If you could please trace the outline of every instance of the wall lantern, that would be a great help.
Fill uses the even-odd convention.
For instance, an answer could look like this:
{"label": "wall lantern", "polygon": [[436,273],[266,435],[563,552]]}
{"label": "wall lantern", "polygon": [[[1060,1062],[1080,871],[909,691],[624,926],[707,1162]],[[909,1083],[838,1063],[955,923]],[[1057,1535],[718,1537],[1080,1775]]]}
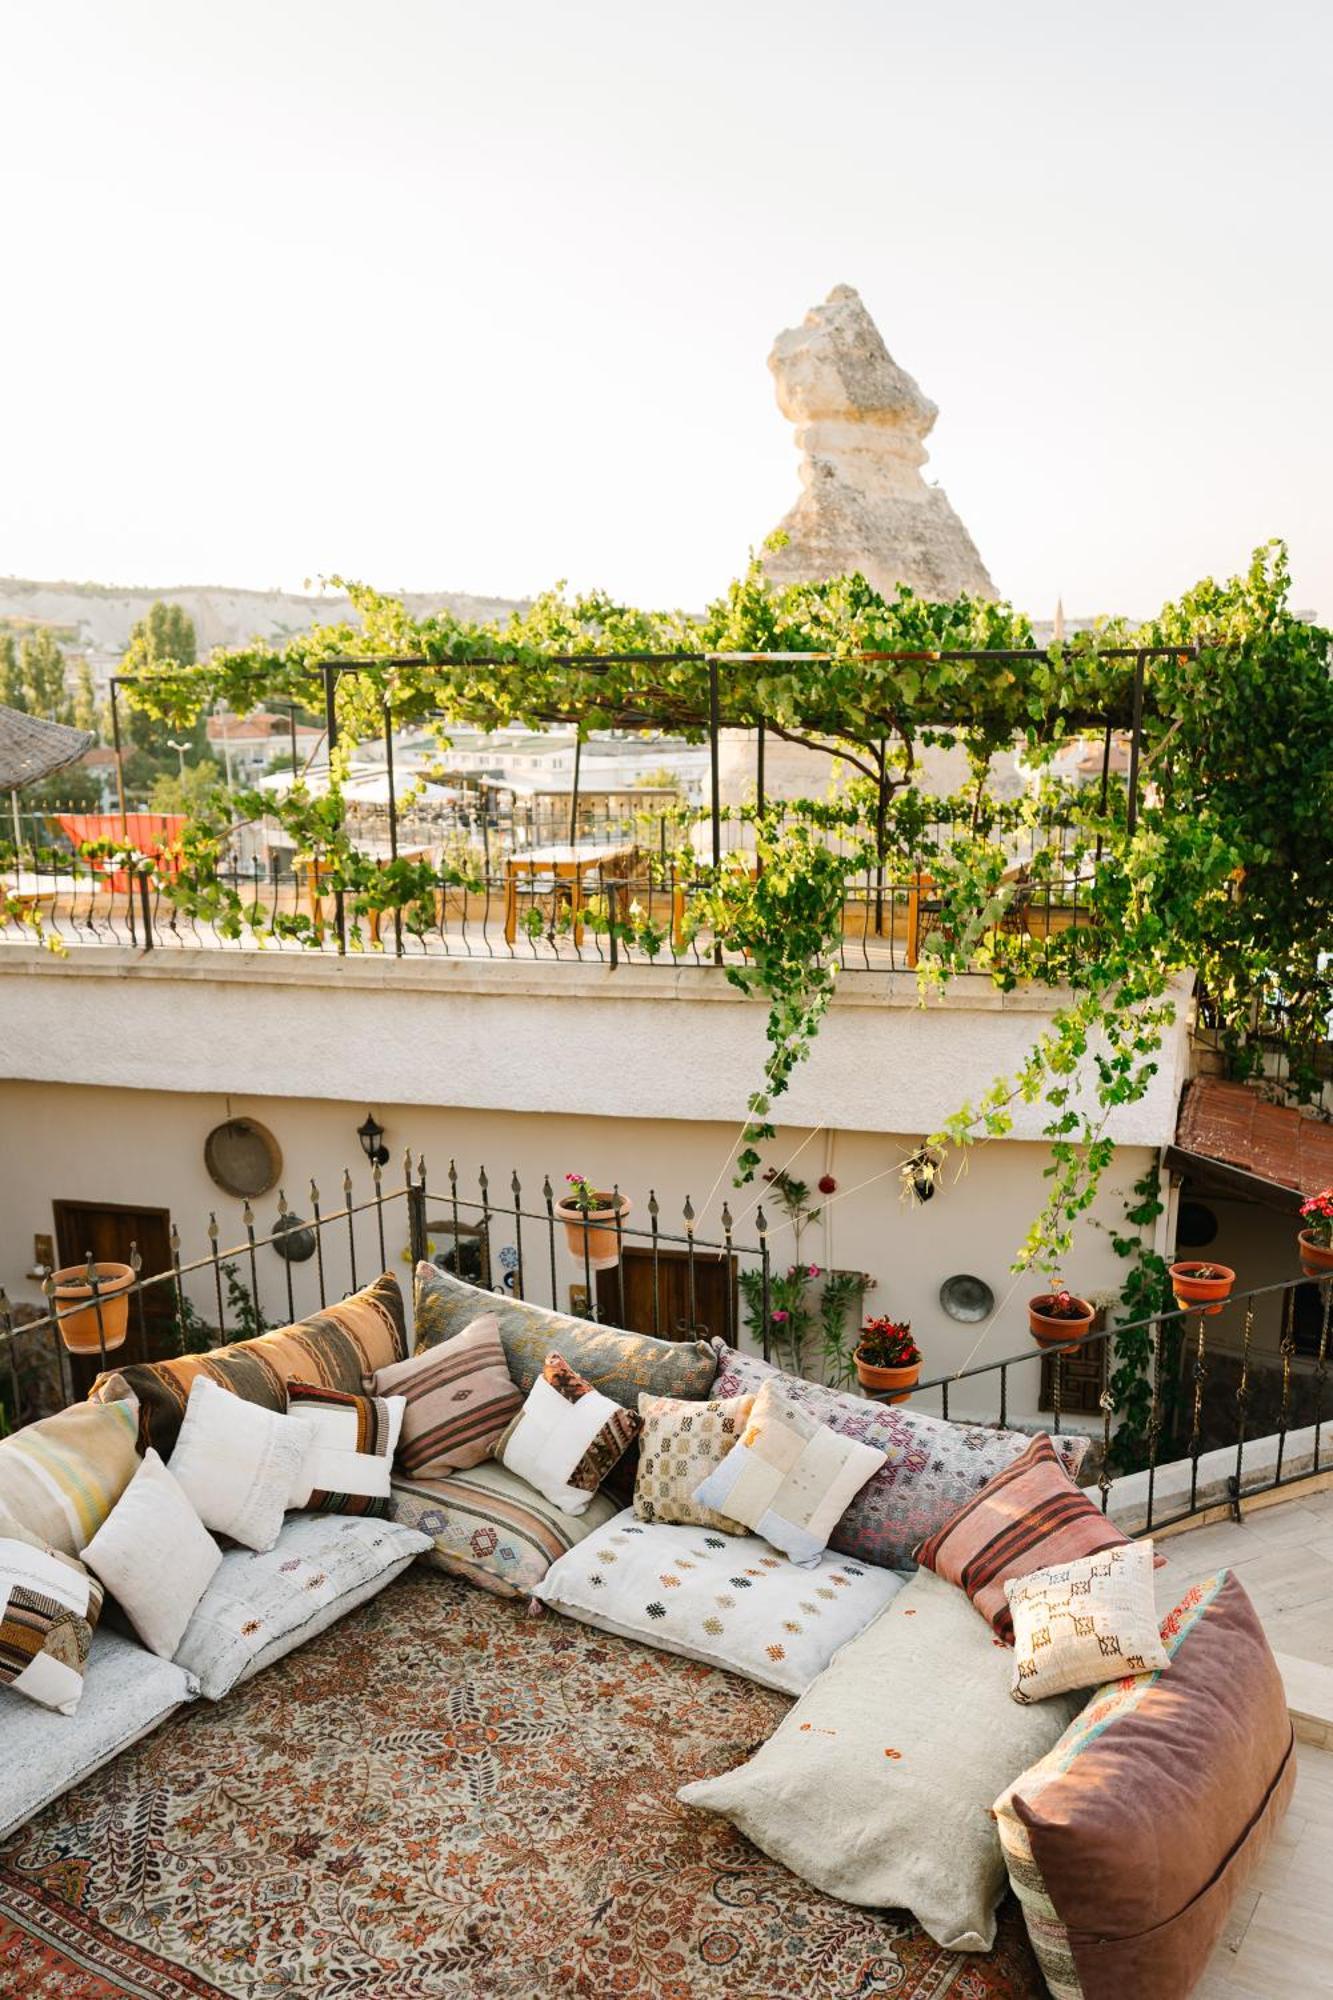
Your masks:
{"label": "wall lantern", "polygon": [[370,1164],[382,1167],[389,1163],[390,1152],[384,1142],[384,1128],[376,1121],[373,1112],[368,1112],[366,1119],[357,1129],[361,1146]]}

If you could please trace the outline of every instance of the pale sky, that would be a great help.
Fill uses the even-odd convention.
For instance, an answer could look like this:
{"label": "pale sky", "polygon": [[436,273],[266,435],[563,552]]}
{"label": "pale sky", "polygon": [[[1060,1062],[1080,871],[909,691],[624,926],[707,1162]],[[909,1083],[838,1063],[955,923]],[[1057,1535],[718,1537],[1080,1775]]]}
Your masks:
{"label": "pale sky", "polygon": [[1001,590],[1034,613],[1148,612],[1204,573],[1230,574],[1270,534],[1290,540],[1298,602],[1333,620],[1332,11],[1323,0],[1122,0],[1114,7],[1012,0],[676,0],[673,6],[550,0],[0,0],[0,574],[144,584],[284,585],[337,571],[393,586],[524,595],[562,576],[649,603],[701,606],[795,499],[797,458],[764,361],[774,336],[841,281],[857,285],[896,357],[941,407],[927,475],[943,483]]}

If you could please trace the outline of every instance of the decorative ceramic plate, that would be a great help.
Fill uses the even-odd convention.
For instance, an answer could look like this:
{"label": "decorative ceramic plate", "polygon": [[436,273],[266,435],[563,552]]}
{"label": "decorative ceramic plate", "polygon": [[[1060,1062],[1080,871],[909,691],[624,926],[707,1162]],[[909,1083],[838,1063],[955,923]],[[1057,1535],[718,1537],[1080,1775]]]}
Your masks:
{"label": "decorative ceramic plate", "polygon": [[943,1310],[954,1320],[966,1323],[975,1323],[986,1319],[994,1309],[995,1299],[991,1287],[983,1280],[970,1274],[958,1274],[948,1278],[940,1287],[939,1298]]}

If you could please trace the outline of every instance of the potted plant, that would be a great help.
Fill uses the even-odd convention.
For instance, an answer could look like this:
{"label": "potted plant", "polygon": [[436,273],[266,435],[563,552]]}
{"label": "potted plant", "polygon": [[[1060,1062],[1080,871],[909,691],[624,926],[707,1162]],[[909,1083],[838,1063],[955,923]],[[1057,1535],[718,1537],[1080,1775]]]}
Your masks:
{"label": "potted plant", "polygon": [[853,1357],[859,1381],[864,1388],[876,1392],[894,1391],[887,1399],[893,1403],[905,1402],[919,1379],[923,1357],[912,1336],[910,1322],[897,1322],[886,1315],[865,1320]]}
{"label": "potted plant", "polygon": [[1092,1303],[1057,1283],[1050,1292],[1033,1297],[1028,1303],[1029,1325],[1032,1336],[1041,1347],[1062,1347],[1074,1344],[1088,1334],[1096,1315],[1096,1309]]}
{"label": "potted plant", "polygon": [[620,1245],[617,1218],[622,1222],[633,1206],[629,1198],[615,1191],[599,1190],[581,1174],[569,1173],[565,1176],[570,1191],[555,1202],[555,1211],[564,1224],[569,1248],[576,1260],[594,1270],[613,1268],[620,1260]]}
{"label": "potted plant", "polygon": [[1301,1204],[1300,1213],[1306,1225],[1298,1234],[1298,1245],[1302,1269],[1308,1277],[1324,1277],[1333,1271],[1333,1186],[1309,1197]]}
{"label": "potted plant", "polygon": [[[114,1262],[94,1262],[63,1268],[52,1273],[51,1294],[54,1308],[62,1314],[57,1323],[66,1349],[73,1354],[97,1354],[120,1347],[125,1342],[128,1320],[128,1292],[135,1275],[130,1265]],[[94,1299],[93,1275],[96,1280],[96,1302],[67,1313],[65,1309]]]}
{"label": "potted plant", "polygon": [[1210,1317],[1220,1312],[1236,1281],[1236,1271],[1224,1265],[1210,1262],[1186,1261],[1172,1264],[1169,1275],[1177,1305],[1183,1309],[1195,1307]]}

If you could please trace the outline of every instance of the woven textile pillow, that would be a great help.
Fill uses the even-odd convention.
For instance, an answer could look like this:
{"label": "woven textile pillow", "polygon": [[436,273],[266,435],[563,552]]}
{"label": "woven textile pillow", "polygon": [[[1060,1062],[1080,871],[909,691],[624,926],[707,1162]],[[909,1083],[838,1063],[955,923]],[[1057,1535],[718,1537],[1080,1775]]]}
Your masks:
{"label": "woven textile pillow", "polygon": [[816,1421],[785,1396],[780,1385],[768,1381],[755,1398],[744,1433],[724,1460],[695,1490],[695,1501],[745,1525],[800,1564],[818,1562],[832,1530],[855,1494],[884,1462],[881,1451],[840,1435]]}
{"label": "woven textile pillow", "polygon": [[249,1404],[202,1375],[191,1386],[184,1420],[168,1466],[206,1527],[258,1552],[271,1549],[279,1538],[287,1508],[299,1502],[304,1494],[303,1474],[310,1436],[298,1419]]}
{"label": "woven textile pillow", "polygon": [[1155,1605],[1153,1548],[1150,1541],[1136,1541],[1009,1581],[1004,1587],[1014,1630],[1013,1699],[1023,1704],[1039,1702],[1066,1691],[1099,1686],[1113,1670],[1131,1676],[1165,1669],[1169,1663],[1161,1643]]}
{"label": "woven textile pillow", "polygon": [[403,1296],[396,1277],[387,1271],[370,1286],[293,1325],[205,1353],[149,1364],[134,1364],[96,1379],[89,1397],[102,1402],[131,1393],[139,1398],[140,1448],[152,1444],[165,1460],[176,1444],[192,1383],[201,1373],[246,1401],[282,1413],[286,1408],[286,1384],[294,1379],[360,1394],[375,1371],[405,1357],[407,1351]]}
{"label": "woven textile pillow", "polygon": [[746,1532],[742,1525],[694,1499],[695,1489],[723,1460],[742,1435],[755,1399],[749,1395],[702,1404],[640,1395],[639,1413],[643,1426],[633,1498],[634,1515],[640,1520],[669,1522],[715,1528],[734,1535]]}
{"label": "woven textile pillow", "polygon": [[641,1422],[637,1416],[591,1387],[558,1353],[551,1353],[517,1417],[496,1446],[496,1454],[506,1466],[563,1511],[576,1515],[584,1512],[605,1476],[636,1440]]}
{"label": "woven textile pillow", "polygon": [[310,1429],[301,1488],[291,1503],[295,1508],[354,1516],[389,1516],[391,1468],[404,1412],[404,1398],[359,1395],[293,1380],[287,1387],[288,1411]]}
{"label": "woven textile pillow", "polygon": [[0,1508],[44,1544],[65,1555],[76,1556],[102,1525],[138,1469],[138,1408],[132,1397],[124,1400],[77,1405],[22,1428],[0,1442]]}
{"label": "woven textile pillow", "polygon": [[493,1447],[522,1406],[523,1397],[509,1376],[495,1314],[484,1314],[448,1342],[376,1371],[374,1386],[379,1396],[402,1395],[405,1403],[396,1466],[407,1478],[428,1477],[473,1466],[490,1457]]}
{"label": "woven textile pillow", "polygon": [[[970,1496],[1024,1452],[1030,1440],[1018,1433],[944,1421],[904,1406],[884,1405],[785,1374],[756,1356],[734,1351],[715,1340],[719,1368],[710,1395],[716,1399],[757,1392],[767,1380],[779,1380],[787,1397],[816,1421],[882,1451],[885,1463],[854,1497],[829,1537],[829,1546],[840,1553],[897,1570],[913,1570],[916,1546],[943,1525]],[[1070,1478],[1076,1477],[1088,1449],[1088,1439],[1064,1435],[1053,1441]]]}
{"label": "woven textile pillow", "polygon": [[82,1553],[82,1559],[119,1603],[146,1648],[161,1659],[172,1659],[190,1618],[222,1559],[219,1547],[201,1523],[179,1483],[151,1447],[114,1510]]}
{"label": "woven textile pillow", "polygon": [[89,1648],[103,1603],[103,1587],[78,1561],[52,1548],[0,1512],[0,1683],[44,1707],[72,1716],[82,1695]]}
{"label": "woven textile pillow", "polygon": [[1292,1730],[1280,1674],[1253,1606],[1236,1577],[1226,1571],[1192,1588],[1160,1627],[1170,1669],[1103,1685],[1047,1754],[1003,1791],[994,1807],[1007,1867],[1048,1987],[1064,2000],[1185,2000],[1207,1965],[1232,1907],[1257,1868],[1287,1809],[1295,1779]]}
{"label": "woven textile pillow", "polygon": [[510,1376],[525,1396],[541,1374],[547,1354],[556,1350],[593,1388],[634,1412],[640,1392],[692,1400],[706,1399],[718,1364],[710,1341],[675,1342],[613,1328],[558,1313],[506,1295],[498,1295],[470,1286],[424,1261],[416,1268],[415,1341],[417,1351],[451,1339],[484,1312],[496,1314]]}
{"label": "woven textile pillow", "polygon": [[429,1536],[433,1547],[420,1558],[424,1564],[465,1578],[495,1595],[526,1600],[554,1563],[591,1533],[603,1527],[619,1510],[618,1503],[603,1491],[592,1495],[584,1512],[577,1517],[553,1505],[525,1481],[494,1460],[462,1472],[414,1480],[396,1476],[392,1488],[392,1519]]}
{"label": "woven textile pillow", "polygon": [[1010,1580],[1125,1544],[1128,1539],[1066,1475],[1047,1436],[1034,1438],[1023,1453],[916,1550],[917,1561],[962,1588],[1005,1643],[1013,1642],[1013,1624],[1004,1587]]}

